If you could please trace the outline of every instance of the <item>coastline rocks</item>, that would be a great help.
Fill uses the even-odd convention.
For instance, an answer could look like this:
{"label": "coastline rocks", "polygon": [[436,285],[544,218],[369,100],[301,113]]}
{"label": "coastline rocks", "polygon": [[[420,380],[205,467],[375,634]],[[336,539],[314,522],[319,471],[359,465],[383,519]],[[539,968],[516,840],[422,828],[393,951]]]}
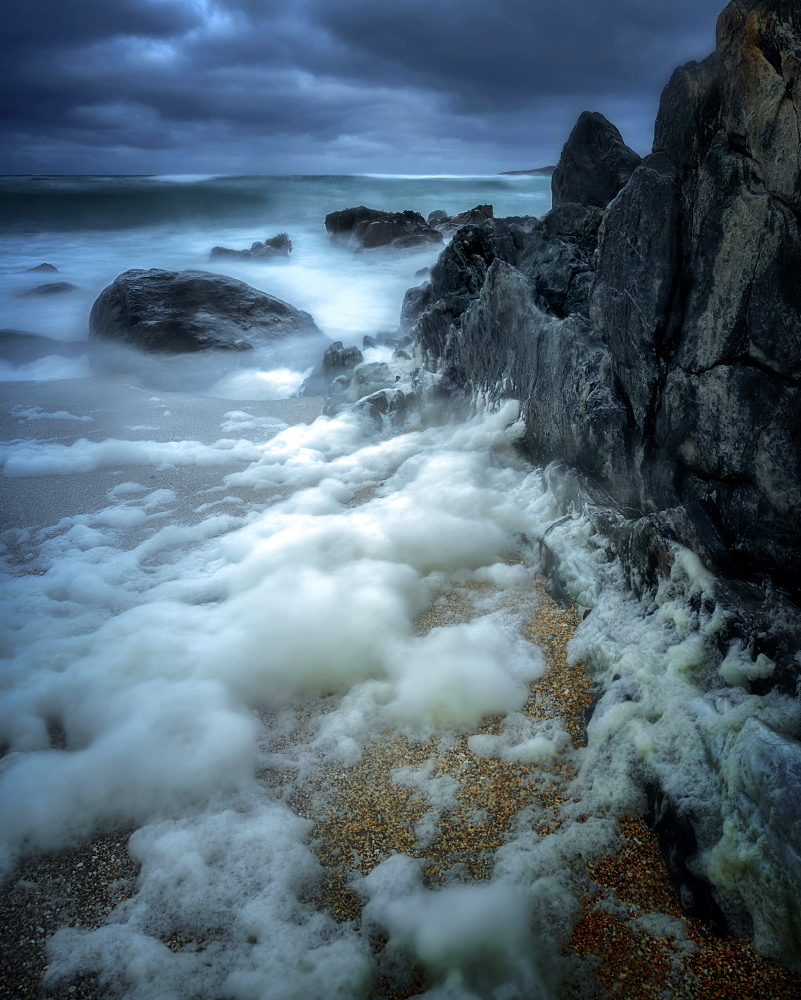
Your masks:
{"label": "coastline rocks", "polygon": [[58,273],[58,268],[51,264],[45,262],[32,267],[23,269],[22,273]]}
{"label": "coastline rocks", "polygon": [[356,402],[364,397],[394,385],[396,377],[392,372],[388,364],[384,362],[369,362],[360,364],[354,368],[352,379],[345,395],[349,402]]}
{"label": "coastline rocks", "polygon": [[645,159],[607,213],[602,228],[598,271],[589,313],[608,342],[617,376],[630,403],[640,437],[640,502],[660,507],[696,498],[709,503],[737,573],[767,576],[797,595],[801,593],[796,566],[801,555],[801,458],[797,445],[801,432],[801,290],[796,276],[801,272],[801,136],[786,124],[801,117],[801,88],[798,83],[801,11],[780,2],[736,0],[720,16],[717,55],[677,70],[664,91],[655,130],[654,153]]}
{"label": "coastline rocks", "polygon": [[152,352],[171,353],[192,352],[211,349],[246,351],[257,343],[297,334],[321,334],[309,314],[233,278],[201,271],[170,271],[159,269],[125,271],[100,293],[92,308],[89,321],[90,337],[124,343]]}
{"label": "coastline rocks", "polygon": [[[626,148],[615,128],[599,115],[583,114],[566,145],[554,178],[554,209],[527,227],[495,219],[460,229],[433,269],[428,306],[422,292],[410,293],[405,307],[430,368],[442,370],[448,382],[469,398],[478,384],[492,397],[537,395],[522,365],[514,365],[515,377],[492,389],[463,338],[465,312],[480,295],[493,261],[499,258],[523,274],[538,310],[559,320],[579,315],[590,321],[585,335],[606,352],[605,386],[628,416],[626,425],[611,423],[606,463],[599,457],[580,469],[591,476],[605,469],[600,485],[621,502],[654,512],[697,500],[705,504],[730,555],[732,572],[772,579],[798,596],[801,592],[796,568],[801,557],[801,288],[801,137],[786,122],[801,118],[801,11],[775,0],[735,0],[721,16],[717,55],[677,70],[663,93],[655,131],[654,152],[643,160]],[[570,455],[576,435],[584,433],[581,414],[566,414],[561,426],[577,425],[564,442],[531,424],[527,438],[533,459],[546,462]],[[546,327],[530,313],[514,322],[531,326],[528,340],[538,341]],[[496,280],[492,308],[503,311],[503,291]],[[494,329],[487,309],[482,310],[488,330]]]}
{"label": "coastline rocks", "polygon": [[354,250],[382,248],[400,249],[442,243],[442,235],[428,224],[419,213],[408,211],[391,213],[360,206],[330,213],[326,216],[325,225],[331,241]]}
{"label": "coastline rocks", "polygon": [[292,250],[292,245],[291,241],[286,233],[282,233],[262,242],[254,242],[249,249],[241,250],[236,250],[218,246],[213,247],[210,253],[210,259],[222,257],[235,258],[247,258],[265,260],[288,256]]}
{"label": "coastline rocks", "polygon": [[[715,699],[762,696],[797,698],[801,679],[798,563],[801,559],[801,135],[801,8],[787,0],[733,0],[719,18],[717,55],[675,71],[662,96],[652,154],[640,161],[602,116],[582,115],[553,177],[554,209],[527,227],[495,219],[460,228],[431,271],[430,299],[413,326],[428,367],[465,408],[510,397],[521,399],[528,455],[537,462],[567,463],[586,490],[563,491],[562,511],[585,510],[610,554],[617,555],[634,592],[647,601],[674,584],[673,568],[694,551],[700,575],[713,570],[701,596],[691,571],[682,601],[704,600],[703,615],[720,617],[714,631],[703,636],[704,656],[696,682],[713,720]],[[801,934],[797,901],[801,870],[801,820],[795,807],[801,785],[801,752],[795,714],[775,733],[755,718],[725,740],[716,739],[715,721],[699,726],[700,766],[716,797],[707,800],[688,783],[680,792],[654,768],[654,820],[667,851],[695,854],[690,871],[709,880],[726,918],[739,930],[752,924],[760,951],[801,969]],[[694,886],[694,907],[706,891]]]}
{"label": "coastline rocks", "polygon": [[552,201],[554,207],[567,202],[604,208],[625,184],[640,162],[639,155],[624,144],[621,134],[603,115],[595,112],[582,112],[563,149],[560,160],[552,174]]}

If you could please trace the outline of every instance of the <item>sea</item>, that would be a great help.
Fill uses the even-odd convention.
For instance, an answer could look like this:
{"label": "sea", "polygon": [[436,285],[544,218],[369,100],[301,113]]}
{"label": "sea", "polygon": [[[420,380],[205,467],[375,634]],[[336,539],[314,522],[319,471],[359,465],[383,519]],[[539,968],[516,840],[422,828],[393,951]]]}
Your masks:
{"label": "sea", "polygon": [[[106,998],[279,1000],[421,995],[434,1000],[542,1000],[558,996],[570,965],[563,952],[582,905],[576,862],[599,856],[614,842],[616,816],[642,810],[645,777],[689,805],[714,849],[704,861],[715,882],[737,902],[737,859],[759,856],[759,838],[729,810],[729,780],[710,764],[753,718],[788,733],[800,724],[796,704],[779,694],[751,695],[745,681],[770,670],[738,646],[719,656],[712,575],[687,551],[647,605],[630,595],[623,571],[580,508],[564,512],[550,477],[521,457],[519,403],[512,399],[467,416],[425,411],[401,428],[377,425],[348,409],[330,417],[297,391],[320,358],[320,343],[290,342],[219,358],[148,357],[131,350],[105,350],[88,340],[88,311],[102,289],[128,268],[200,269],[228,274],[308,311],[328,341],[352,345],[397,331],[404,291],[424,280],[440,248],[354,253],[327,240],[325,214],[352,206],[453,214],[491,203],[496,216],[544,214],[550,206],[550,179],[536,176],[173,176],[151,177],[0,177],[0,360],[2,439],[0,738],[0,870],[13,881],[21,863],[123,831],[140,874],[125,898],[97,926],[61,928],[48,943],[47,989],[91,977]],[[500,845],[487,846],[479,879],[463,859],[431,876],[424,859],[459,802],[458,784],[437,768],[460,747],[467,759],[514,762],[552,782],[555,761],[571,770],[557,824],[543,830],[535,796],[517,810]],[[327,894],[332,867],[319,830],[351,821],[338,793],[381,743],[426,748],[426,763],[390,768],[389,785],[413,791],[421,815],[408,845],[339,857],[336,876],[362,909],[344,917]],[[529,685],[547,670],[543,647],[523,634],[537,609],[544,537],[580,622],[568,647],[571,663],[586,663],[601,699],[587,726],[587,747],[572,746],[559,722],[525,714]],[[276,261],[209,258],[213,245],[241,249],[284,231],[293,253]],[[675,917],[655,915],[649,929],[688,948]],[[390,347],[366,349],[365,359],[394,363]],[[35,287],[56,280],[74,289],[40,296]],[[408,970],[423,970],[416,994]],[[389,822],[374,812],[363,823]]]}

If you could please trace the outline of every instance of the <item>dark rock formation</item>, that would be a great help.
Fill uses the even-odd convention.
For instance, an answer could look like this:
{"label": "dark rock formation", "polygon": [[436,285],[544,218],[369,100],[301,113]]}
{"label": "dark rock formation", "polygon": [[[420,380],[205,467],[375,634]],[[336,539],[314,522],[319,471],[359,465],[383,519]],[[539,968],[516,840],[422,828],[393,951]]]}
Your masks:
{"label": "dark rock formation", "polygon": [[554,207],[567,202],[604,208],[625,184],[640,162],[640,156],[624,144],[618,129],[599,113],[582,112],[563,149],[560,160],[552,175],[552,198]]}
{"label": "dark rock formation", "polygon": [[292,245],[291,241],[286,233],[281,233],[262,242],[254,242],[249,249],[236,250],[218,246],[213,247],[210,253],[211,258],[227,257],[240,258],[249,258],[261,260],[268,260],[288,256],[292,250]]}
{"label": "dark rock formation", "polygon": [[91,309],[90,322],[90,337],[123,342],[149,351],[176,353],[212,349],[245,350],[257,343],[296,334],[320,334],[311,316],[274,297],[232,278],[200,271],[169,271],[158,269],[143,270],[135,269],[123,273],[101,292]]}
{"label": "dark rock formation", "polygon": [[71,283],[62,281],[60,282],[51,282],[34,286],[27,289],[22,290],[17,293],[20,297],[46,297],[64,294],[77,290],[77,286]]}
{"label": "dark rock formation", "polygon": [[325,377],[332,379],[338,375],[352,370],[363,361],[362,351],[353,346],[345,348],[341,341],[335,341],[327,348],[323,356],[322,366]]}
{"label": "dark rock formation", "polygon": [[54,273],[58,272],[58,268],[51,264],[45,262],[32,267],[23,269],[23,273],[37,272],[50,273]]}
{"label": "dark rock formation", "polygon": [[667,870],[677,892],[684,913],[688,916],[702,921],[721,937],[728,932],[727,921],[708,882],[697,875],[692,869],[691,864],[698,852],[698,844],[694,828],[687,816],[679,812],[658,786],[650,784],[646,788],[647,800],[646,821],[658,839]]}
{"label": "dark rock formation", "polygon": [[431,282],[427,281],[420,285],[409,288],[405,294],[401,309],[400,328],[403,333],[411,329],[431,302]]}
{"label": "dark rock formation", "polygon": [[472,224],[482,224],[486,219],[494,217],[494,210],[492,205],[486,204],[477,206],[454,216],[444,216],[434,221],[429,218],[430,224],[444,235],[449,236],[462,226]]}
{"label": "dark rock formation", "polygon": [[325,219],[326,229],[331,240],[354,250],[387,247],[398,249],[441,243],[442,235],[428,224],[419,213],[411,211],[391,213],[360,206],[331,213]]}
{"label": "dark rock formation", "polygon": [[797,124],[800,108],[801,11],[791,4],[738,2],[730,4],[719,18],[717,55],[676,71],[663,96],[655,132],[654,154],[645,160],[604,218],[598,272],[591,303],[591,316],[608,343],[615,370],[641,435],[641,500],[662,508],[678,499],[700,498],[709,503],[741,574],[764,571],[790,588],[798,588],[797,565],[801,550],[801,287],[796,277],[801,271],[801,144]]}
{"label": "dark rock formation", "polygon": [[[492,367],[498,395],[519,395],[533,415],[539,391],[531,379],[554,318],[565,322],[566,343],[574,342],[575,316],[590,317],[583,339],[589,352],[600,350],[605,360],[586,384],[574,378],[562,399],[565,407],[576,389],[587,397],[602,390],[618,416],[608,425],[607,452],[579,460],[575,442],[597,437],[597,424],[583,409],[566,413],[561,426],[572,428],[564,440],[530,422],[529,445],[536,459],[572,459],[622,502],[653,511],[697,500],[705,504],[730,556],[730,569],[748,577],[760,572],[797,591],[801,543],[801,281],[801,142],[796,124],[801,98],[798,10],[776,2],[736,0],[720,16],[718,54],[677,70],[664,92],[655,133],[654,153],[642,161],[624,146],[618,132],[598,115],[581,115],[554,175],[554,209],[529,231],[497,221],[461,229],[432,271],[431,301],[417,321],[417,334],[433,366],[443,366],[452,381],[469,393],[492,380],[483,366],[489,353],[507,360]],[[480,304],[478,299],[496,257],[513,266],[526,281],[498,272]],[[482,322],[494,342],[476,350]],[[508,327],[492,321],[491,315],[505,311],[514,318]],[[505,304],[504,284],[517,299]]]}

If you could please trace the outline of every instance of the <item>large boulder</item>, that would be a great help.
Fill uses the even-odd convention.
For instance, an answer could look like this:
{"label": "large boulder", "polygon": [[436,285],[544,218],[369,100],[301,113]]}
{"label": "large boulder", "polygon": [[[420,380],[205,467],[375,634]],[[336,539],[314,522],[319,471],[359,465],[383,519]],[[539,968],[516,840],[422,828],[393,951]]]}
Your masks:
{"label": "large boulder", "polygon": [[193,352],[210,349],[246,350],[261,342],[269,341],[295,334],[321,334],[310,315],[277,298],[230,277],[201,271],[171,271],[159,269],[135,269],[124,272],[100,293],[91,310],[89,324],[91,337],[124,343],[152,352],[170,353]]}
{"label": "large boulder", "polygon": [[598,112],[582,112],[563,149],[560,160],[552,175],[552,201],[554,206],[568,202],[604,208],[625,184],[640,162],[639,154],[624,144],[620,131]]}
{"label": "large boulder", "polygon": [[360,206],[330,213],[326,216],[325,225],[330,238],[334,242],[354,250],[388,247],[398,249],[442,243],[442,234],[430,226],[420,214],[409,210],[395,213],[382,211]]}

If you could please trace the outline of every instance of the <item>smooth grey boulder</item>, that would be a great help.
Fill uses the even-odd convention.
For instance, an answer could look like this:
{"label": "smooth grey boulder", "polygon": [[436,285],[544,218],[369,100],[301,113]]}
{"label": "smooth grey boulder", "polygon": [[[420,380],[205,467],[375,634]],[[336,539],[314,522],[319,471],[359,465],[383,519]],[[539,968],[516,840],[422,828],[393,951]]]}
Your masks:
{"label": "smooth grey boulder", "polygon": [[360,206],[330,213],[326,216],[325,225],[331,241],[355,250],[364,250],[385,247],[400,249],[442,243],[442,234],[428,224],[420,214],[409,210],[396,213],[381,211]]}
{"label": "smooth grey boulder", "polygon": [[383,427],[385,422],[395,429],[401,428],[406,420],[408,410],[414,402],[414,398],[400,389],[382,389],[362,398],[350,407],[352,411],[368,418],[379,428]]}
{"label": "smooth grey boulder", "polygon": [[246,350],[257,344],[296,334],[322,335],[310,315],[277,298],[230,277],[201,271],[171,271],[159,269],[135,269],[124,272],[100,293],[91,310],[89,322],[91,338],[125,343],[150,352],[173,353],[192,352],[211,349]]}
{"label": "smooth grey boulder", "polygon": [[604,208],[611,201],[625,184],[640,162],[640,156],[624,144],[620,131],[598,112],[582,112],[564,147],[559,161],[552,175],[552,202],[554,207],[568,202]]}
{"label": "smooth grey boulder", "polygon": [[[323,410],[325,415],[331,416],[369,397],[378,396],[386,390],[394,390],[397,378],[385,362],[362,362],[350,371],[341,373],[328,383],[328,394]],[[375,414],[373,404],[359,412]]]}

